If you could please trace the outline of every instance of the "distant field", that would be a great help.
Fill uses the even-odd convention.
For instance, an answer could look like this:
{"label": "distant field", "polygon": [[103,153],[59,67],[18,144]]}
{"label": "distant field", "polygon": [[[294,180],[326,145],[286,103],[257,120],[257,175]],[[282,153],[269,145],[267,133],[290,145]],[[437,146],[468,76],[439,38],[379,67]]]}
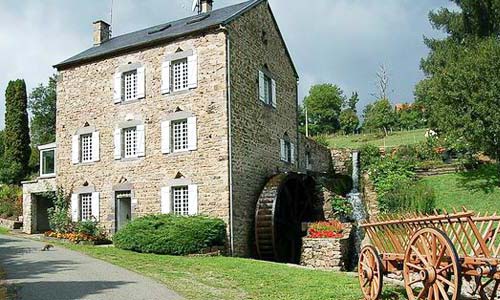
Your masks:
{"label": "distant field", "polygon": [[463,206],[476,212],[500,212],[500,197],[499,176],[495,165],[481,167],[478,171],[466,172],[428,177],[421,179],[434,188],[437,198],[436,207],[450,211],[454,208],[459,209]]}
{"label": "distant field", "polygon": [[329,145],[332,148],[349,148],[353,149],[358,148],[365,144],[371,144],[380,147],[387,147],[389,148],[397,146],[402,145],[414,144],[424,140],[426,136],[424,136],[426,129],[417,129],[419,130],[393,132],[393,133],[386,137],[381,137],[376,134],[367,134],[351,135],[347,136],[345,135],[333,136],[328,139]]}

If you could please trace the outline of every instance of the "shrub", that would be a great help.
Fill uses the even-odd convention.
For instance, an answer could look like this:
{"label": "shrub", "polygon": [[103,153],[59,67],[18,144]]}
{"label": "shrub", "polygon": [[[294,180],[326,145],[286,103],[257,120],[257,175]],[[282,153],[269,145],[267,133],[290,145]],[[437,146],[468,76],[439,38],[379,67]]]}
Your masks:
{"label": "shrub", "polygon": [[369,144],[365,144],[359,149],[360,153],[360,161],[361,167],[363,170],[367,170],[371,167],[370,166],[378,162],[381,158],[380,149],[377,147],[373,145]]}
{"label": "shrub", "polygon": [[19,186],[11,185],[0,186],[0,217],[8,219],[14,219],[21,215],[22,215],[22,190]]}
{"label": "shrub", "polygon": [[49,226],[51,230],[57,233],[67,233],[71,231],[73,226],[69,213],[69,205],[70,201],[69,198],[69,194],[66,194],[64,190],[60,187],[58,187],[55,195],[52,193],[46,193],[41,196],[45,197],[49,197],[52,199],[54,206],[48,209]]}
{"label": "shrub", "polygon": [[224,246],[226,239],[226,225],[222,220],[218,219],[201,216],[181,216],[170,214],[165,215],[151,215],[139,218],[132,221],[114,235],[113,240],[116,247],[123,249],[147,253],[151,253],[175,255],[183,255],[195,253],[199,253],[204,249],[215,246]]}
{"label": "shrub", "polygon": [[88,235],[96,237],[103,237],[104,235],[103,231],[102,230],[98,225],[99,223],[95,220],[82,220],[84,221],[79,221],[74,224],[74,232]]}
{"label": "shrub", "polygon": [[313,140],[319,144],[323,146],[328,148],[329,146],[328,136],[323,134],[321,135],[319,135],[312,137]]}
{"label": "shrub", "polygon": [[385,193],[384,197],[379,199],[379,206],[381,211],[387,213],[415,212],[428,213],[432,213],[435,207],[436,197],[433,188],[420,181],[418,182],[411,182],[398,186],[394,186],[392,189]]}
{"label": "shrub", "polygon": [[309,226],[308,231],[307,237],[312,238],[339,238],[343,237],[343,224],[336,220],[331,221],[326,221],[313,223]]}
{"label": "shrub", "polygon": [[330,200],[333,214],[339,219],[342,220],[346,220],[350,218],[352,214],[353,210],[353,208],[351,204],[348,200],[348,199],[342,196],[337,195],[333,195],[331,199]]}

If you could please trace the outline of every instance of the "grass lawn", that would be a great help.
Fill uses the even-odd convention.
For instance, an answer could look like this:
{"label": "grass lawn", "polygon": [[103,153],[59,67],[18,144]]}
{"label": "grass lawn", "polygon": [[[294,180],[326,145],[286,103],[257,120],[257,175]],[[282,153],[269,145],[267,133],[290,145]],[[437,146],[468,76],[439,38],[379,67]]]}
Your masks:
{"label": "grass lawn", "polygon": [[479,212],[488,212],[492,213],[496,211],[500,212],[500,196],[499,177],[497,168],[493,165],[488,165],[480,167],[477,171],[465,172],[437,176],[433,176],[421,179],[434,188],[437,198],[436,207],[450,211],[454,208],[460,209],[464,206],[469,209]]}
{"label": "grass lawn", "polygon": [[[270,263],[248,259],[224,257],[183,257],[149,254],[142,254],[118,249],[111,247],[98,247],[75,245],[65,245],[69,248],[145,275],[156,279],[188,299],[257,299],[276,300],[280,299],[315,300],[319,299],[346,300],[358,300],[362,298],[358,282],[356,277],[343,273],[309,270],[280,264]],[[402,289],[393,287],[386,287],[383,298],[387,300],[404,299]]]}
{"label": "grass lawn", "polygon": [[332,136],[328,138],[329,146],[332,148],[348,148],[355,149],[360,147],[365,144],[371,144],[380,147],[384,146],[390,148],[401,145],[405,145],[414,144],[419,142],[425,140],[425,136],[424,136],[426,129],[418,129],[418,130],[394,132],[387,137],[380,137],[380,135],[374,134],[362,134],[345,136],[347,135]]}
{"label": "grass lawn", "polygon": [[0,234],[7,234],[9,231],[9,229],[4,227],[0,226]]}

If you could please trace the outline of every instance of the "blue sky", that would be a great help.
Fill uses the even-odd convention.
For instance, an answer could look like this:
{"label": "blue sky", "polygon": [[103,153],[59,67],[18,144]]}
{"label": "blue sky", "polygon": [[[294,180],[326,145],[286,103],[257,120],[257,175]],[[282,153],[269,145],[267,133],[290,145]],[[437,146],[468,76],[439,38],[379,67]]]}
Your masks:
{"label": "blue sky", "polygon": [[[441,36],[429,24],[427,17],[429,10],[451,5],[449,0],[318,0],[301,1],[297,0],[269,0],[300,76],[300,99],[304,97],[313,83],[336,83],[349,95],[354,90],[358,91],[361,99],[358,109],[375,99],[370,95],[376,91],[375,82],[376,73],[380,65],[384,64],[389,72],[390,80],[390,98],[393,103],[412,101],[414,85],[424,76],[419,68],[420,59],[426,56],[428,51],[423,42],[423,36]],[[20,78],[27,80],[28,92],[42,82],[46,83],[49,76],[56,71],[50,66],[92,46],[92,22],[99,19],[109,20],[111,0],[68,1],[64,0],[0,0],[0,129],[4,126],[5,89],[9,80]],[[118,35],[191,15],[191,0],[114,0],[113,11],[113,35]],[[241,2],[241,0],[215,0],[215,8],[221,7]]]}

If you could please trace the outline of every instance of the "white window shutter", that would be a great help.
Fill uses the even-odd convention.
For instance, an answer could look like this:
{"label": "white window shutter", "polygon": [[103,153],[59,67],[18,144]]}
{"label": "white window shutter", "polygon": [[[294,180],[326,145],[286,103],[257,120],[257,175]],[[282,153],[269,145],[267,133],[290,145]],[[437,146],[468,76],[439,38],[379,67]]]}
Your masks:
{"label": "white window shutter", "polygon": [[72,195],[71,193],[71,218],[73,222],[77,222],[79,218],[79,194],[77,194],[73,193]]}
{"label": "white window shutter", "polygon": [[170,137],[171,125],[171,121],[163,121],[165,122],[161,122],[161,150],[163,154],[167,154],[170,153]]}
{"label": "white window shutter", "polygon": [[198,212],[198,190],[197,185],[189,185],[188,188],[188,214],[191,215],[196,215]]}
{"label": "white window shutter", "polygon": [[194,54],[187,58],[188,62],[188,88],[190,89],[195,88],[197,87],[198,75],[198,63],[197,56],[198,55]]}
{"label": "white window shutter", "polygon": [[171,213],[172,204],[170,192],[171,191],[171,187],[162,187],[161,190],[161,213],[163,214],[167,214]]}
{"label": "white window shutter", "polygon": [[170,85],[171,87],[170,79],[171,61],[166,61],[162,63],[162,81],[161,92],[162,94],[166,94],[170,93]]}
{"label": "white window shutter", "polygon": [[137,70],[137,97],[140,99],[145,97],[145,68],[143,67],[139,67]]}
{"label": "white window shutter", "polygon": [[100,197],[99,192],[94,192],[92,193],[91,206],[92,216],[98,221],[99,221],[100,209]]}
{"label": "white window shutter", "polygon": [[73,136],[72,137],[72,148],[71,159],[73,164],[78,164],[80,161],[80,137],[79,135],[75,135]]}
{"label": "white window shutter", "polygon": [[290,155],[291,159],[290,161],[292,164],[295,163],[295,144],[291,143],[290,146],[290,153],[291,151]]}
{"label": "white window shutter", "polygon": [[188,119],[187,117],[188,135],[188,150],[196,150],[197,148],[197,138],[196,117],[189,117]]}
{"label": "white window shutter", "polygon": [[259,70],[259,97],[260,101],[265,102],[266,102],[265,97],[265,85],[264,80],[265,82],[264,74],[263,72]]}
{"label": "white window shutter", "polygon": [[114,159],[118,160],[122,158],[122,140],[121,136],[122,132],[121,128],[116,128],[114,132]]}
{"label": "white window shutter", "polygon": [[137,156],[140,157],[146,156],[145,155],[145,126],[143,125],[137,125],[136,129],[137,147]]}
{"label": "white window shutter", "polygon": [[285,141],[282,139],[280,139],[280,159],[282,160],[286,160],[285,157]]}
{"label": "white window shutter", "polygon": [[92,133],[92,161],[96,162],[100,160],[100,140],[99,131],[96,131]]}
{"label": "white window shutter", "polygon": [[114,103],[120,103],[122,100],[122,73],[120,72],[118,72],[114,74],[113,85],[113,97]]}
{"label": "white window shutter", "polygon": [[276,82],[273,78],[272,83],[272,93],[271,97],[272,101],[272,105],[275,109],[276,107]]}

